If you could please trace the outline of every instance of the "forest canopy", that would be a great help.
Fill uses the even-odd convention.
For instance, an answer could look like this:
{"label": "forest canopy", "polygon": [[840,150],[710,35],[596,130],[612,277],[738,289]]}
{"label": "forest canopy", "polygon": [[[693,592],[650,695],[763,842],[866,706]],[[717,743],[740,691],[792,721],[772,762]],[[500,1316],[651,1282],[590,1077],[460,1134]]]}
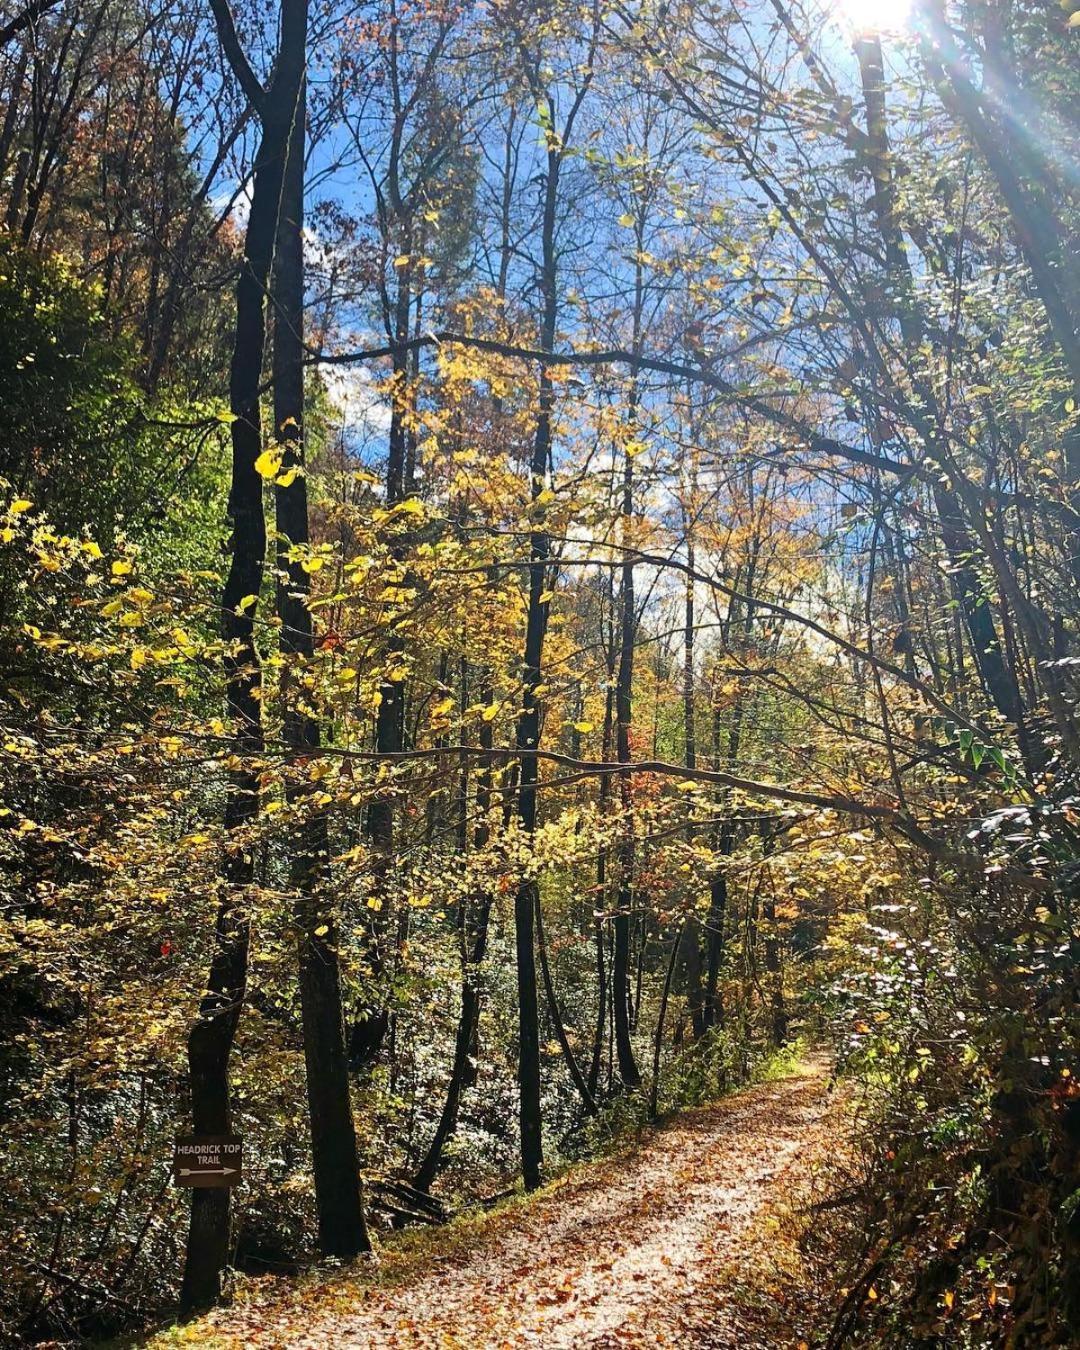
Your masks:
{"label": "forest canopy", "polygon": [[[803,1242],[820,1345],[1068,1345],[1080,1342],[1080,713],[1080,126],[1077,0],[457,0],[196,0],[4,0],[0,13],[0,1111],[0,1339],[77,1345],[207,1309],[242,1278],[357,1256],[519,1186],[528,1191],[649,1124],[770,1074],[780,1055],[818,1054],[853,1106],[824,1207]],[[176,1137],[244,1139],[239,1188],[173,1186]]]}

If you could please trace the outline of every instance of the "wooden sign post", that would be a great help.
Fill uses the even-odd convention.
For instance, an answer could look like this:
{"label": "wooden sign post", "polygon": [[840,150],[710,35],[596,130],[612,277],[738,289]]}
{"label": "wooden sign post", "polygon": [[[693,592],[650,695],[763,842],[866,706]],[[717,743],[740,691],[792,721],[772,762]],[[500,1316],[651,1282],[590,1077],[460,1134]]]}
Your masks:
{"label": "wooden sign post", "polygon": [[242,1141],[239,1135],[198,1135],[176,1138],[173,1159],[173,1176],[175,1184],[181,1187],[218,1188],[235,1186],[242,1178]]}

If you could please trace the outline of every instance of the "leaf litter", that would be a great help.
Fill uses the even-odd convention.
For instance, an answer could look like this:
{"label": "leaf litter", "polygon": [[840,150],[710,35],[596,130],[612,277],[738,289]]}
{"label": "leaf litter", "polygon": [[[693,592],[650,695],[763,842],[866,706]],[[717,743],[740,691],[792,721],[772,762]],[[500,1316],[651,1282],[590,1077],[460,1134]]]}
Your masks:
{"label": "leaf litter", "polygon": [[293,1282],[284,1291],[280,1281],[245,1281],[233,1303],[154,1344],[194,1344],[218,1350],[522,1350],[777,1350],[807,1344],[809,1309],[790,1296],[796,1282],[777,1273],[797,1259],[781,1219],[807,1169],[829,1158],[841,1128],[838,1096],[831,1091],[827,1064],[810,1060],[788,1077],[761,1084],[682,1115],[645,1134],[627,1150],[579,1168],[495,1213],[457,1222],[410,1250],[386,1251],[381,1271],[366,1263]]}

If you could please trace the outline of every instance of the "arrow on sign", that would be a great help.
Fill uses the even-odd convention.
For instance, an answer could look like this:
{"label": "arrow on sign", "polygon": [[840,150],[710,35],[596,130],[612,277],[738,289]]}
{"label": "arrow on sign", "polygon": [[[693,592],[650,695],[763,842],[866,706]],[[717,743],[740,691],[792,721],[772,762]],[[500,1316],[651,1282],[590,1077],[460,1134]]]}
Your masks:
{"label": "arrow on sign", "polygon": [[230,1175],[236,1172],[238,1169],[227,1167],[222,1167],[218,1168],[200,1169],[179,1168],[179,1176],[224,1175]]}

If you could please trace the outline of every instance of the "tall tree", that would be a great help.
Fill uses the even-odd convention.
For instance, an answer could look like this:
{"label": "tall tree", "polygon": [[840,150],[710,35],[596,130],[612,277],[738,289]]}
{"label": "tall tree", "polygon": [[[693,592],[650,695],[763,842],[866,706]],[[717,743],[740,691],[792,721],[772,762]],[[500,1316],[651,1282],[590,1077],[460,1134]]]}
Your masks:
{"label": "tall tree", "polygon": [[338,924],[330,871],[330,841],[326,810],[315,804],[307,767],[321,744],[321,730],[302,672],[310,667],[315,654],[309,569],[305,566],[310,538],[304,444],[304,197],[306,154],[306,77],[300,78],[290,127],[272,284],[274,421],[281,451],[280,470],[274,477],[277,566],[276,599],[288,699],[283,718],[283,737],[290,753],[286,794],[302,815],[289,840],[291,881],[297,896],[298,962],[307,1086],[320,1247],[324,1254],[348,1258],[370,1249],[361,1192],[351,1100],[338,953]]}
{"label": "tall tree", "polygon": [[[541,361],[538,381],[536,422],[529,468],[532,514],[521,704],[516,731],[517,748],[526,752],[520,761],[517,817],[527,838],[536,834],[543,652],[551,599],[551,537],[544,520],[552,456],[555,391],[548,363]],[[509,15],[510,30],[528,87],[538,109],[544,141],[541,178],[540,253],[536,281],[541,300],[538,348],[544,354],[554,351],[559,309],[557,232],[561,174],[571,143],[574,127],[593,78],[600,24],[594,6],[588,25],[584,56],[567,97],[569,106],[561,113],[560,92],[546,69],[542,49],[517,15]],[[518,1077],[522,1175],[527,1189],[540,1185],[542,1164],[540,1048],[534,925],[539,896],[537,880],[530,875],[519,882],[515,896],[515,937],[518,1008]]]}
{"label": "tall tree", "polygon": [[[216,949],[198,1019],[191,1031],[188,1048],[193,1127],[197,1135],[231,1133],[229,1062],[244,997],[249,948],[248,893],[255,879],[253,846],[245,834],[259,813],[259,757],[263,750],[260,661],[255,639],[255,623],[266,552],[263,480],[255,464],[262,451],[260,400],[266,328],[266,295],[269,288],[290,137],[300,99],[306,56],[307,0],[282,0],[277,57],[272,78],[265,88],[243,54],[227,0],[214,0],[214,11],[222,46],[238,81],[262,125],[242,261],[236,282],[236,322],[230,382],[232,464],[229,512],[231,523],[230,564],[220,599],[228,698],[237,765],[230,773],[224,828],[233,841],[226,849],[222,899],[215,932]],[[230,1190],[194,1189],[181,1301],[188,1313],[216,1301],[230,1250]]]}

